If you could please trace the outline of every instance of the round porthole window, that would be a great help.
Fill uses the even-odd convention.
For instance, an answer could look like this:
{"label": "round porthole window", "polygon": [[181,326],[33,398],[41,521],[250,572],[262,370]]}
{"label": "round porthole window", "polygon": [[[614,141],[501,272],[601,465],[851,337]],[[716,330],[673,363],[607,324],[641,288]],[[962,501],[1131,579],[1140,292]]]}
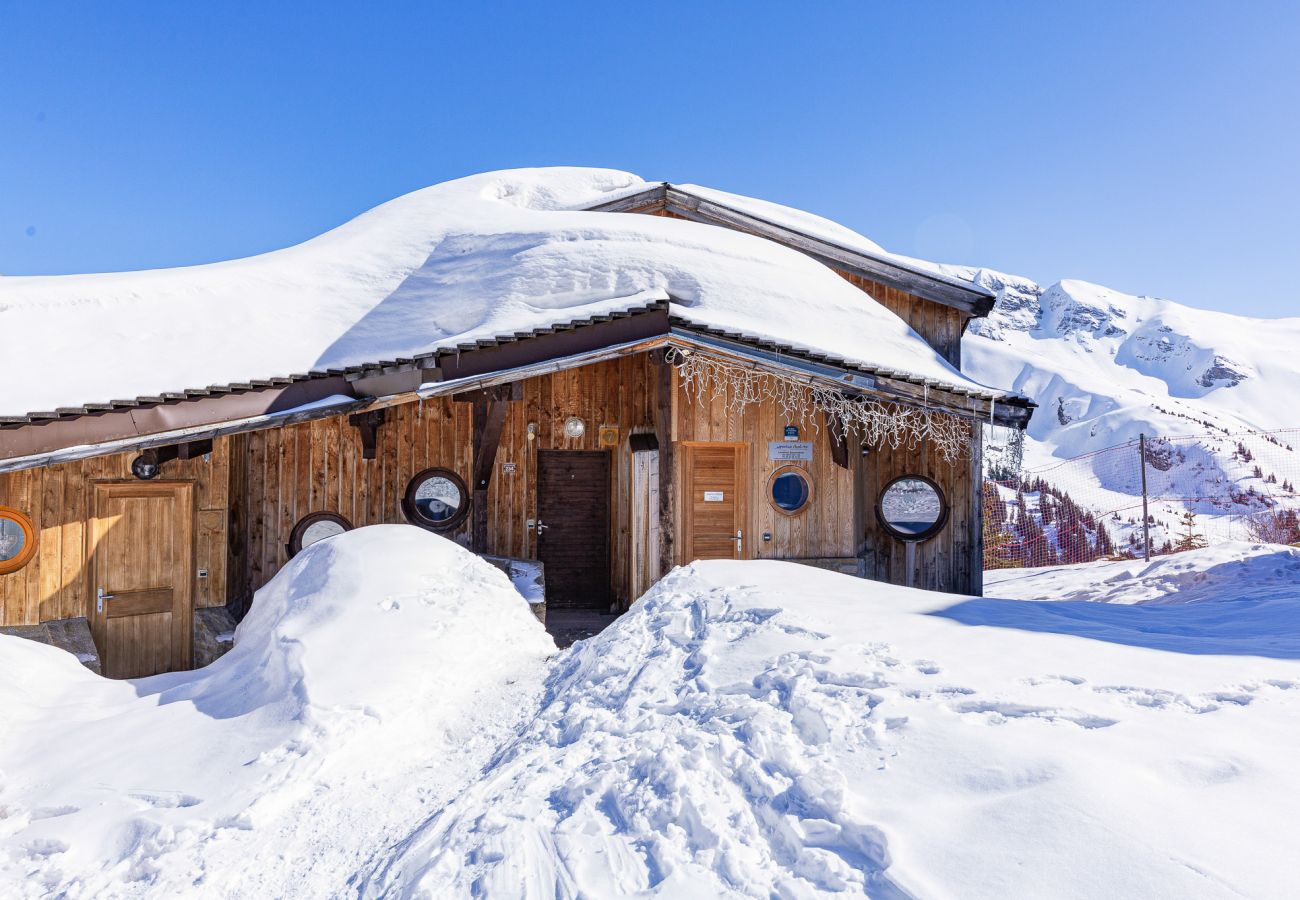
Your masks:
{"label": "round porthole window", "polygon": [[305,548],[320,541],[336,536],[352,529],[351,523],[340,515],[330,512],[316,512],[303,517],[295,526],[291,534],[288,546],[288,553],[291,558]]}
{"label": "round porthole window", "polygon": [[0,575],[16,571],[26,565],[35,553],[37,545],[36,531],[31,519],[23,513],[8,507],[0,506]]}
{"label": "round porthole window", "polygon": [[769,480],[767,497],[778,513],[791,516],[800,514],[807,509],[813,494],[812,482],[808,472],[797,466],[782,466],[774,471]]}
{"label": "round porthole window", "polygon": [[941,490],[937,484],[925,476],[909,475],[897,478],[887,484],[881,493],[876,506],[877,517],[883,528],[900,541],[913,542],[924,541],[939,532],[947,522],[948,507]]}
{"label": "round porthole window", "polygon": [[455,473],[443,468],[431,468],[418,473],[408,484],[403,502],[403,510],[409,521],[425,528],[441,531],[455,528],[464,520],[469,510],[469,495],[464,481]]}

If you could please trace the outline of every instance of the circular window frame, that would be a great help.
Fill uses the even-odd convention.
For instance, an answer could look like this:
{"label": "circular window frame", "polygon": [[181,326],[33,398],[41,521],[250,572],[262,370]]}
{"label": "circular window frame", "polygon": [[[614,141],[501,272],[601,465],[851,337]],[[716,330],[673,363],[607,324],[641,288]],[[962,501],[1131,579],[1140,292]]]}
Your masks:
{"label": "circular window frame", "polygon": [[[417,473],[408,482],[401,504],[403,513],[411,524],[436,532],[453,531],[461,525],[469,514],[472,502],[472,498],[465,481],[455,471],[442,467],[431,467]],[[435,522],[419,514],[414,495],[420,485],[434,477],[441,477],[453,483],[461,493],[464,501],[456,512],[446,519]]]}
{"label": "circular window frame", "polygon": [[[905,474],[890,480],[880,491],[875,502],[875,513],[879,524],[890,536],[904,543],[921,543],[934,537],[946,527],[950,514],[950,506],[945,493],[938,483],[927,476],[916,474]],[[926,531],[915,533],[907,533],[899,531],[888,522],[883,513],[882,504],[885,495],[897,482],[915,480],[924,482],[934,490],[940,501],[940,515]]]}
{"label": "circular window frame", "polygon": [[0,560],[0,576],[16,572],[25,567],[36,555],[38,540],[38,534],[33,521],[28,515],[15,508],[0,505],[0,518],[6,518],[17,523],[24,533],[24,542],[22,550],[13,558],[6,560]]}
{"label": "circular window frame", "polygon": [[[784,464],[774,469],[768,478],[765,490],[765,496],[769,504],[778,514],[792,518],[806,514],[813,505],[816,495],[815,482],[810,471],[804,467],[792,464]],[[773,495],[773,490],[777,479],[781,476],[789,473],[794,473],[801,477],[807,487],[807,497],[804,503],[798,509],[788,510],[780,506],[776,501]]]}
{"label": "circular window frame", "polygon": [[353,529],[353,525],[343,516],[333,512],[321,511],[308,514],[300,519],[292,529],[287,547],[288,557],[292,558],[302,551],[302,539],[308,529],[313,525],[322,521],[331,521],[340,524],[345,532]]}

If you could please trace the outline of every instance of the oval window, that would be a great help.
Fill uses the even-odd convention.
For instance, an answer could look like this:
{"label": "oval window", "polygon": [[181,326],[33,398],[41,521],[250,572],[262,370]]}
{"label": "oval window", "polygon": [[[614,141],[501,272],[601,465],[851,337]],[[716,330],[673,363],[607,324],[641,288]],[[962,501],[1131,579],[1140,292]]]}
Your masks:
{"label": "oval window", "polygon": [[439,531],[455,528],[463,521],[469,510],[469,496],[464,481],[449,469],[431,468],[418,473],[408,484],[403,502],[403,508],[408,520],[417,525]]}
{"label": "oval window", "polygon": [[318,512],[307,515],[296,524],[291,534],[287,550],[291,558],[303,549],[317,542],[336,536],[352,529],[352,525],[343,516],[330,512]]}
{"label": "oval window", "polygon": [[925,540],[940,531],[946,522],[948,509],[941,490],[935,482],[923,476],[909,475],[894,479],[882,491],[876,508],[877,516],[882,526],[898,540],[915,542]]}
{"label": "oval window", "polygon": [[777,511],[786,515],[797,515],[807,508],[812,498],[812,484],[808,471],[796,466],[783,466],[774,471],[769,481],[768,498]]}
{"label": "oval window", "polygon": [[30,561],[36,550],[36,531],[31,519],[23,513],[11,508],[0,506],[0,575],[16,571],[24,566]]}

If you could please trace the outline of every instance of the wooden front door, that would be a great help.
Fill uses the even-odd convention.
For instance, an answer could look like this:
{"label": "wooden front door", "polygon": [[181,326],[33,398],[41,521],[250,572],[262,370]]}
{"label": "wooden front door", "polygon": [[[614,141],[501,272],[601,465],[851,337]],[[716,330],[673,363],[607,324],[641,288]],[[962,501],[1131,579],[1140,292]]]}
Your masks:
{"label": "wooden front door", "polygon": [[538,495],[537,536],[538,558],[543,562],[548,607],[563,607],[607,610],[610,606],[610,562],[609,557],[610,457],[606,451],[543,451],[538,454]]}
{"label": "wooden front door", "polygon": [[746,472],[748,445],[740,443],[702,442],[682,442],[683,458],[683,492],[684,561],[747,558],[750,536],[744,533],[746,517],[746,495],[749,489]]}
{"label": "wooden front door", "polygon": [[95,484],[94,513],[90,537],[92,542],[91,623],[105,676],[113,678],[133,678],[191,667],[192,623],[193,539],[192,485],[188,483],[132,482]]}

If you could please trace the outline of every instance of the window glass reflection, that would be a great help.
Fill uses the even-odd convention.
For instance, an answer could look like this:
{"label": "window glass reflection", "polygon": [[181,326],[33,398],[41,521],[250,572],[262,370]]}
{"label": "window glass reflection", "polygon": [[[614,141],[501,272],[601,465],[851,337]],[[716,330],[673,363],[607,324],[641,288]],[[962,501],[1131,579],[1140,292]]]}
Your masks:
{"label": "window glass reflection", "polygon": [[419,515],[435,523],[444,521],[454,516],[459,510],[464,501],[460,488],[448,478],[441,476],[433,476],[424,480],[417,486],[414,496],[414,502]]}
{"label": "window glass reflection", "polygon": [[888,526],[902,535],[922,535],[931,530],[942,516],[942,499],[933,485],[921,478],[902,478],[892,483],[882,495],[880,507],[882,517]]}
{"label": "window glass reflection", "polygon": [[18,522],[6,517],[0,517],[0,562],[11,560],[19,556],[25,546],[26,538],[26,533]]}
{"label": "window glass reflection", "polygon": [[305,529],[302,535],[301,544],[303,548],[320,541],[343,533],[346,529],[340,522],[327,519],[315,521]]}
{"label": "window glass reflection", "polygon": [[774,503],[783,510],[790,512],[794,512],[802,508],[808,501],[810,492],[808,482],[802,474],[794,471],[786,471],[772,481],[772,498]]}

